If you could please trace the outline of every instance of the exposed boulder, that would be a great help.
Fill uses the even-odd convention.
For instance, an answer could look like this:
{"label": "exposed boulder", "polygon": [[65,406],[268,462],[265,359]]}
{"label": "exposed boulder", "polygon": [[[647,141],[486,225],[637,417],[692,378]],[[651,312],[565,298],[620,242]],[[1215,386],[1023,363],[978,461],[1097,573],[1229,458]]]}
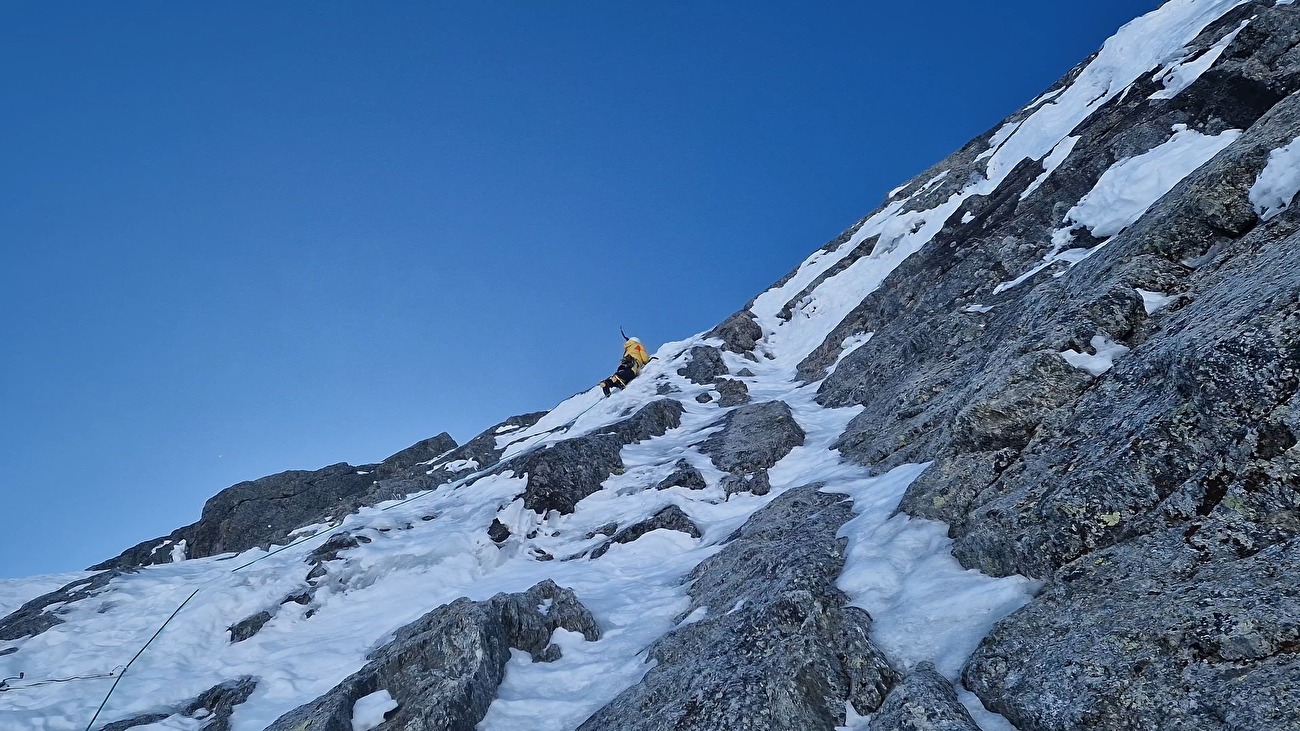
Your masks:
{"label": "exposed boulder", "polygon": [[615,544],[624,544],[629,543],[654,530],[660,529],[680,531],[696,538],[702,537],[702,533],[693,521],[677,505],[670,505],[660,510],[651,517],[616,532],[610,539],[593,550],[589,557],[595,559],[603,555]]}
{"label": "exposed boulder", "polygon": [[707,488],[707,484],[701,472],[685,459],[681,459],[675,465],[674,471],[656,485],[655,489],[661,490],[676,486],[692,490],[702,490]]}
{"label": "exposed boulder", "polygon": [[724,731],[759,728],[830,730],[844,722],[846,701],[862,714],[878,709],[896,676],[867,636],[871,618],[862,610],[848,606],[846,598],[834,585],[844,563],[844,540],[835,537],[839,527],[853,516],[850,506],[841,496],[819,493],[816,485],[792,489],[750,518],[724,550],[703,562],[691,573],[693,608],[708,612],[702,620],[680,626],[651,647],[650,656],[657,663],[638,684],[624,692],[582,724],[579,731]]}
{"label": "exposed boulder", "polygon": [[783,401],[771,401],[739,407],[726,415],[723,429],[710,437],[700,447],[700,451],[710,456],[714,464],[723,471],[748,473],[773,466],[794,448],[804,443],[805,433],[795,420],[789,406]]}
{"label": "exposed boulder", "polygon": [[718,407],[727,408],[742,405],[750,401],[747,387],[744,382],[733,379],[717,379],[716,388],[720,395],[718,402]]}
{"label": "exposed boulder", "polygon": [[678,374],[697,384],[703,385],[711,383],[717,378],[727,374],[728,370],[719,351],[711,346],[696,346],[691,348],[688,354],[688,363],[677,370]]}
{"label": "exposed boulder", "polygon": [[759,469],[753,472],[738,474],[732,473],[725,475],[719,483],[728,499],[733,494],[748,492],[758,496],[768,495],[771,487],[768,472],[764,469]]}
{"label": "exposed boulder", "polygon": [[530,653],[535,662],[550,662],[560,657],[559,647],[549,641],[557,627],[580,633],[590,642],[599,639],[601,633],[593,617],[570,590],[547,580],[520,594],[498,594],[488,601],[474,602],[464,597],[430,612],[399,630],[392,641],[370,654],[369,663],[321,697],[281,716],[266,731],[350,731],[353,706],[359,698],[385,689],[399,705],[385,721],[385,729],[470,730],[484,717],[504,676],[511,648]]}
{"label": "exposed boulder", "polygon": [[231,643],[238,643],[250,638],[262,629],[274,617],[269,611],[261,611],[232,625],[228,629],[231,636]]}
{"label": "exposed boulder", "polygon": [[725,350],[737,353],[745,353],[753,350],[757,343],[763,336],[763,332],[752,314],[745,309],[730,316],[707,334],[706,337],[719,339],[723,341]]}
{"label": "exposed boulder", "polygon": [[869,727],[871,731],[981,731],[979,727],[965,708],[961,705],[951,684],[940,674],[931,663],[923,662],[913,669],[890,692],[883,705],[871,720]]}

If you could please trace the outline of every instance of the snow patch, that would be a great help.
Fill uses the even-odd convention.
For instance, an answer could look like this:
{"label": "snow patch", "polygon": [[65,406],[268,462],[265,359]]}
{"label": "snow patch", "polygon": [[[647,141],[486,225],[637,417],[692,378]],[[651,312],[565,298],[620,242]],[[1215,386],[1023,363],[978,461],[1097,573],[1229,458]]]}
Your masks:
{"label": "snow patch", "polygon": [[1094,335],[1089,342],[1095,354],[1081,353],[1072,349],[1068,349],[1060,352],[1061,357],[1074,367],[1087,372],[1094,376],[1099,376],[1111,369],[1115,359],[1123,356],[1129,352],[1130,348],[1121,344],[1117,343],[1102,335]]}
{"label": "snow patch", "polygon": [[1300,136],[1287,145],[1271,151],[1266,165],[1249,191],[1249,200],[1262,220],[1267,221],[1286,210],[1300,190]]}
{"label": "snow patch", "polygon": [[1041,583],[1021,576],[996,578],[962,567],[951,553],[952,543],[944,523],[893,514],[907,487],[928,467],[928,463],[901,466],[874,478],[864,470],[854,479],[843,479],[822,489],[826,492],[845,493],[853,499],[856,517],[842,527],[838,535],[849,538],[845,567],[836,585],[849,595],[852,604],[868,611],[874,619],[871,638],[891,659],[908,669],[923,661],[932,661],[942,675],[955,682],[965,661],[996,622],[1027,603]]}
{"label": "snow patch", "polygon": [[1239,138],[1242,130],[1229,130],[1215,136],[1208,136],[1180,124],[1173,127],[1174,135],[1164,143],[1143,154],[1118,161],[1101,176],[1094,188],[1067,213],[1066,222],[1074,224],[1073,228],[1087,228],[1098,238],[1110,237],[1136,222],[1149,208],[1185,178]]}
{"label": "snow patch", "polygon": [[1142,298],[1145,311],[1147,315],[1151,315],[1178,299],[1177,296],[1172,296],[1159,292],[1146,290],[1139,288],[1134,289]]}
{"label": "snow patch", "polygon": [[388,690],[382,689],[358,699],[354,704],[351,725],[352,731],[370,731],[383,723],[385,714],[398,708],[399,704],[393,699]]}
{"label": "snow patch", "polygon": [[448,472],[457,473],[472,470],[477,470],[480,466],[478,462],[472,459],[461,459],[452,461],[445,464],[444,467]]}
{"label": "snow patch", "polygon": [[173,546],[170,552],[170,562],[175,563],[185,561],[187,557],[187,543],[185,539],[182,539]]}

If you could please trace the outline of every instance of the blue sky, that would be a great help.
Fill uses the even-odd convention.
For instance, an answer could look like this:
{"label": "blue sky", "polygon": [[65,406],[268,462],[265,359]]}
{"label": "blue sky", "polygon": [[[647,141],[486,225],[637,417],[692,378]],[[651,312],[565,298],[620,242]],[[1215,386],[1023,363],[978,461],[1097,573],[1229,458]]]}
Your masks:
{"label": "blue sky", "polygon": [[0,58],[5,90],[0,125],[0,239],[5,277],[0,293],[0,578],[79,569],[197,518],[204,500],[229,484],[283,470],[374,461],[444,429],[462,442],[506,416],[545,408],[608,375],[620,354],[619,325],[654,347],[713,326],[881,201],[885,193],[1035,97],[1155,0],[951,2],[923,3],[568,2],[8,3],[0,8]]}

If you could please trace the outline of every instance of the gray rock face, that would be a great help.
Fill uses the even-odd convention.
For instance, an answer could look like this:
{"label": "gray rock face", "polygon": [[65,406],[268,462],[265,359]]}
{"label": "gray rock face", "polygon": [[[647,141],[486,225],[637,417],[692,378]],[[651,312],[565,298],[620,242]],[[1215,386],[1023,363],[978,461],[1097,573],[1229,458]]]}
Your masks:
{"label": "gray rock face", "polygon": [[763,336],[762,328],[757,323],[752,314],[745,310],[732,315],[708,333],[706,337],[719,339],[723,341],[725,350],[737,353],[745,353],[753,350],[757,343]]}
{"label": "gray rock face", "polygon": [[717,379],[716,387],[720,395],[718,406],[722,408],[728,408],[745,404],[750,401],[747,387],[744,382],[733,379]]}
{"label": "gray rock face", "polygon": [[803,444],[806,434],[794,419],[790,406],[780,400],[743,406],[727,414],[723,429],[710,437],[700,447],[700,451],[710,456],[714,464],[723,471],[750,473],[773,466],[795,447]]}
{"label": "gray rock face", "polygon": [[380,727],[386,731],[470,730],[483,718],[504,675],[511,648],[529,652],[535,661],[550,662],[560,657],[559,648],[550,643],[551,634],[559,627],[581,633],[591,642],[601,637],[594,619],[571,591],[547,580],[520,594],[501,594],[481,603],[463,598],[432,611],[398,631],[394,640],[374,652],[366,665],[323,696],[280,717],[266,731],[351,731],[352,710],[356,700],[379,690],[386,690],[399,705]]}
{"label": "gray rock face", "polygon": [[572,512],[579,501],[599,490],[602,482],[611,475],[622,471],[624,467],[619,454],[623,446],[664,434],[668,429],[680,426],[683,408],[679,402],[669,399],[661,399],[648,404],[631,417],[595,433],[563,441],[534,453],[522,456],[503,466],[519,474],[528,474],[528,483],[524,498],[525,507],[542,514],[554,509],[565,514]]}
{"label": "gray rock face", "polygon": [[713,382],[716,378],[726,375],[728,371],[719,351],[715,348],[708,346],[695,346],[689,350],[687,365],[677,370],[678,374],[697,384],[704,385]]}
{"label": "gray rock face", "polygon": [[[1147,75],[1075,128],[1075,149],[1037,191],[1020,198],[1042,166],[1026,160],[990,196],[968,199],[934,239],[861,303],[799,368],[805,379],[822,378],[847,336],[872,332],[872,339],[842,359],[818,390],[824,406],[863,406],[837,445],[846,457],[876,469],[934,460],[899,506],[909,514],[948,520],[960,562],[994,575],[1020,573],[1048,580],[1042,598],[1009,619],[986,640],[966,671],[966,684],[1025,731],[1052,729],[1293,729],[1297,670],[1292,634],[1300,619],[1287,588],[1262,598],[1267,565],[1288,567],[1300,529],[1297,453],[1300,376],[1300,222],[1295,209],[1261,223],[1247,196],[1269,153],[1300,135],[1300,7],[1249,1],[1209,26],[1188,51],[1192,58],[1249,21],[1211,69],[1172,100],[1149,99],[1161,84]],[[1050,266],[1011,289],[997,288],[1038,264],[1065,214],[1114,163],[1165,143],[1177,123],[1209,135],[1244,129],[1239,139],[1176,186],[1137,221],[1078,264]],[[980,168],[972,153],[988,147],[984,137],[934,168],[951,172],[917,207],[943,200]],[[1061,352],[1090,353],[1094,336],[1129,347],[1108,371],[1095,375],[1067,366]],[[1137,289],[1171,294],[1169,305],[1148,315]],[[1204,648],[1235,642],[1251,648],[1228,659]],[[1101,243],[1079,231],[1078,246]],[[1230,642],[1212,628],[1236,628]]]}
{"label": "gray rock face", "polygon": [[632,542],[649,532],[659,529],[673,530],[685,533],[699,539],[703,535],[694,522],[677,505],[671,505],[662,509],[649,518],[617,531],[610,539],[592,551],[589,557],[595,559],[603,555],[615,544],[624,544]]}
{"label": "gray rock face", "polygon": [[891,690],[879,712],[872,719],[869,728],[873,731],[979,731],[979,727],[960,703],[952,686],[929,662],[921,663],[904,677],[902,681]]}
{"label": "gray rock face", "polygon": [[1243,558],[1213,561],[1179,530],[1170,530],[1121,546],[1112,547],[1062,569],[1038,601],[999,624],[967,664],[963,682],[1021,729],[1132,728],[1173,729],[1296,729],[1300,721],[1300,588],[1293,579],[1300,567],[1300,538],[1274,545]]}
{"label": "gray rock face", "polygon": [[842,497],[818,492],[815,485],[790,490],[751,518],[723,551],[702,563],[692,574],[693,609],[706,608],[705,618],[674,630],[653,646],[650,655],[657,663],[644,678],[582,724],[579,731],[690,730],[727,731],[733,729],[831,729],[843,722],[845,701],[864,714],[878,708],[896,677],[884,658],[868,639],[869,615],[847,605],[844,595],[833,585],[843,566],[843,541],[834,534],[853,514]]}

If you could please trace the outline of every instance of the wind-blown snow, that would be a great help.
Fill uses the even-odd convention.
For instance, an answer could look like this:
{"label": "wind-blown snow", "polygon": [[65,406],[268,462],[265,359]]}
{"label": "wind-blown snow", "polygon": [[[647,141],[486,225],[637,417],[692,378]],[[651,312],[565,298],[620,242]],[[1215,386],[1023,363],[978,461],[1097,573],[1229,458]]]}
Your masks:
{"label": "wind-blown snow", "polygon": [[1266,165],[1249,191],[1249,199],[1255,210],[1262,220],[1267,221],[1286,210],[1300,190],[1300,138],[1296,138],[1289,144],[1281,148],[1271,151]]}
{"label": "wind-blown snow", "polygon": [[1164,88],[1152,94],[1150,99],[1170,99],[1176,96],[1191,85],[1212,66],[1250,21],[1246,20],[1230,33],[1226,35],[1213,46],[1194,59],[1183,61],[1163,69],[1155,77],[1164,83]]}

